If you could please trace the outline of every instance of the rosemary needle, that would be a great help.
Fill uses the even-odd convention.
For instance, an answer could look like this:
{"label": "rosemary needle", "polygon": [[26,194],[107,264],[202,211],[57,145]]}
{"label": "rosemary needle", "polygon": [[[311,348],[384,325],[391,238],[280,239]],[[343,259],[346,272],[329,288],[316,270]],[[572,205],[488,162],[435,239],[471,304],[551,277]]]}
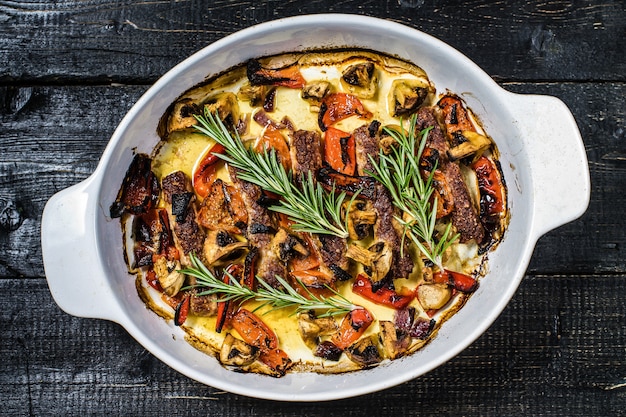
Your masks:
{"label": "rosemary needle", "polygon": [[270,207],[271,210],[287,215],[289,219],[295,222],[293,228],[297,231],[321,234],[329,234],[344,238],[348,236],[346,224],[341,221],[341,208],[347,196],[345,192],[337,194],[334,189],[328,192],[318,183],[314,181],[311,173],[302,176],[302,189],[296,186],[291,175],[278,160],[276,153],[273,149],[266,149],[263,153],[258,153],[244,145],[237,132],[231,133],[220,119],[210,112],[205,110],[205,115],[196,117],[200,125],[194,125],[197,130],[210,137],[226,148],[226,154],[215,154],[239,170],[238,177],[242,180],[255,184],[266,190],[282,197],[278,204]]}
{"label": "rosemary needle", "polygon": [[306,290],[308,298],[299,293],[283,278],[275,276],[285,290],[274,288],[261,279],[257,277],[261,287],[256,291],[242,285],[231,275],[227,272],[230,282],[226,283],[217,278],[194,254],[190,253],[192,267],[180,270],[179,272],[195,277],[197,281],[196,287],[200,290],[199,295],[219,294],[221,298],[217,301],[237,300],[243,302],[253,300],[263,303],[257,309],[266,306],[270,306],[272,310],[285,308],[296,307],[295,313],[311,310],[324,310],[318,317],[326,317],[345,314],[360,307],[355,305],[336,291],[329,288],[334,296],[327,297],[314,295],[302,284],[302,288]]}
{"label": "rosemary needle", "polygon": [[407,216],[396,216],[397,221],[405,228],[405,236],[409,237],[426,258],[443,270],[442,259],[443,253],[458,239],[458,234],[452,236],[452,226],[449,222],[438,240],[435,235],[437,203],[437,197],[431,198],[434,192],[433,178],[434,168],[426,180],[422,177],[419,167],[419,161],[426,144],[426,139],[430,129],[424,129],[418,134],[422,137],[419,141],[416,132],[417,116],[413,115],[410,120],[408,131],[404,130],[400,131],[385,128],[386,132],[396,140],[398,146],[394,146],[389,154],[384,154],[381,150],[378,163],[370,156],[374,170],[370,174],[385,186],[390,192],[394,205]]}

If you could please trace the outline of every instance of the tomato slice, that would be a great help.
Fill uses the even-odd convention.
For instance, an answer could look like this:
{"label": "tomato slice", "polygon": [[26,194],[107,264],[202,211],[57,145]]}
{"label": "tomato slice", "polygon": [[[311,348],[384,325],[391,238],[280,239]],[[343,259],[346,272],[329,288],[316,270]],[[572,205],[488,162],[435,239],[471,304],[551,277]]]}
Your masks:
{"label": "tomato slice", "polygon": [[402,293],[397,292],[392,289],[383,287],[374,292],[373,289],[371,280],[366,276],[360,273],[355,279],[352,288],[353,292],[377,304],[383,305],[397,309],[405,308],[414,298],[414,294],[409,291],[401,291]]}
{"label": "tomato slice", "polygon": [[347,175],[354,176],[356,165],[356,149],[354,136],[349,133],[340,130],[329,126],[325,133],[324,141],[325,159],[331,167],[337,171]]}
{"label": "tomato slice", "polygon": [[209,149],[195,170],[193,177],[193,187],[195,191],[201,198],[205,198],[209,193],[211,185],[215,179],[219,161],[222,160],[216,155],[225,153],[225,148],[220,144],[216,143]]}
{"label": "tomato slice", "polygon": [[481,217],[498,215],[504,212],[505,207],[504,200],[504,187],[498,170],[494,162],[489,158],[482,156],[471,165],[476,173],[480,195],[480,207]]}
{"label": "tomato slice", "polygon": [[344,93],[331,93],[322,100],[318,117],[318,123],[321,130],[325,131],[333,124],[354,115],[364,118],[368,118],[372,117],[372,113],[366,110],[362,103],[355,95]]}

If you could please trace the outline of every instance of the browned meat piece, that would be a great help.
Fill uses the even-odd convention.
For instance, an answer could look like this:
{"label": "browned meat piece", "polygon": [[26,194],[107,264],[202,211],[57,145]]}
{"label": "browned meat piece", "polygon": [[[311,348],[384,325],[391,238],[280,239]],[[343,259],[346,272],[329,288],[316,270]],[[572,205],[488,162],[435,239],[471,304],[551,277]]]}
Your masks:
{"label": "browned meat piece", "polygon": [[[196,221],[196,214],[193,205],[193,199],[189,199],[187,205],[186,210],[181,211],[179,207],[171,214],[176,215],[175,219],[174,230],[177,242],[185,255],[190,253],[201,254],[203,249],[205,234]],[[166,176],[162,181],[163,194],[166,202],[171,203],[175,202],[179,196],[187,196],[191,191],[191,183],[188,177],[182,171],[177,171]],[[173,204],[172,209],[175,209]]]}
{"label": "browned meat piece", "polygon": [[231,233],[240,234],[246,226],[247,214],[243,201],[235,192],[233,187],[228,185],[220,179],[216,179],[211,186],[209,193],[202,203],[198,212],[197,219],[200,225],[212,230],[225,230]]}
{"label": "browned meat piece", "polygon": [[322,167],[321,145],[319,132],[314,131],[298,130],[293,133],[292,138],[290,151],[291,155],[292,168],[296,179],[299,180],[302,174],[308,176],[310,171],[315,180],[316,172]]}
{"label": "browned meat piece", "polygon": [[439,158],[438,166],[445,178],[448,186],[452,194],[452,199],[454,203],[454,207],[451,214],[451,222],[460,235],[460,242],[466,242],[473,239],[479,244],[483,241],[485,234],[484,229],[481,223],[476,209],[473,204],[466,186],[463,180],[458,163],[452,162],[447,159],[447,153],[449,149],[449,145],[444,134],[437,121],[431,108],[423,107],[418,111],[417,116],[418,117],[416,129],[421,130],[430,127],[433,129],[428,133],[427,146],[436,150]]}
{"label": "browned meat piece", "polygon": [[127,171],[115,202],[110,207],[110,217],[115,218],[119,217],[126,213],[136,215],[145,213],[154,207],[158,200],[160,192],[160,188],[158,180],[151,170],[151,160],[146,154],[136,154]]}
{"label": "browned meat piece", "polygon": [[344,281],[351,278],[351,275],[347,272],[349,268],[349,260],[346,256],[347,248],[347,243],[346,239],[331,235],[314,235],[312,238],[312,242],[316,247],[321,259],[321,269],[329,271],[336,280]]}
{"label": "browned meat piece", "polygon": [[375,240],[386,242],[392,251],[393,259],[390,271],[392,279],[407,278],[414,268],[414,263],[410,255],[408,238],[404,240],[404,246],[401,251],[403,230],[394,217],[395,212],[391,197],[385,187],[381,184],[377,184],[376,189],[376,198],[372,204],[377,214],[377,219],[374,228],[374,236]]}
{"label": "browned meat piece", "polygon": [[272,241],[277,228],[268,210],[259,203],[262,199],[263,193],[261,188],[249,182],[240,180],[237,176],[237,170],[229,166],[229,171],[231,179],[235,188],[239,191],[248,214],[248,223],[245,233],[251,247],[259,249],[259,258],[256,263],[256,275],[273,287],[281,286],[275,277],[277,275],[283,278],[287,278],[287,267],[271,249]]}
{"label": "browned meat piece", "polygon": [[370,159],[370,155],[377,162],[379,158],[379,141],[378,128],[381,124],[379,122],[375,121],[369,125],[365,125],[358,128],[352,133],[355,140],[356,152],[356,162],[358,175],[363,176],[369,175],[368,172],[375,172]]}

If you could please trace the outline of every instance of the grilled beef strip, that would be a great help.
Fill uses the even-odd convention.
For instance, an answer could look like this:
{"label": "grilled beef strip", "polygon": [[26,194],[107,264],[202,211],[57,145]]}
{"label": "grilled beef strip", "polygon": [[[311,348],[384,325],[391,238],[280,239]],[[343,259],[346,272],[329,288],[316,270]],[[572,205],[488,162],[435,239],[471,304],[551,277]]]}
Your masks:
{"label": "grilled beef strip", "polygon": [[172,219],[175,227],[173,227],[177,242],[185,256],[192,252],[200,256],[202,253],[205,236],[205,233],[196,221],[196,213],[193,203],[195,199],[191,190],[191,180],[181,171],[176,171],[163,178],[162,183],[163,194],[166,202],[172,205]]}
{"label": "grilled beef strip", "polygon": [[[321,142],[319,133],[315,131],[298,130],[292,134],[291,149],[292,168],[296,178],[299,182],[303,174],[308,177],[310,171],[313,181],[316,181],[317,175],[322,166],[322,157]],[[330,235],[317,235],[312,237],[312,241],[319,252],[322,263],[321,269],[324,270],[339,280],[345,280],[351,277],[347,271],[349,268],[349,261],[346,255],[347,247],[347,243],[346,239]]]}
{"label": "grilled beef strip", "polygon": [[452,195],[454,206],[451,216],[451,222],[460,235],[460,242],[466,242],[474,239],[479,245],[484,240],[485,232],[476,209],[473,204],[466,185],[463,179],[458,162],[452,162],[448,160],[447,155],[449,145],[445,136],[433,112],[433,109],[428,107],[421,107],[417,114],[417,119],[416,130],[422,130],[431,126],[432,128],[428,134],[426,146],[435,149],[439,155],[438,169],[441,171],[445,178]]}
{"label": "grilled beef strip", "polygon": [[375,172],[370,159],[370,155],[375,161],[379,161],[379,154],[380,150],[378,130],[380,123],[374,120],[370,125],[364,125],[358,128],[352,133],[355,140],[356,152],[356,162],[357,172],[359,176],[367,176],[369,172]]}
{"label": "grilled beef strip", "polygon": [[238,178],[236,169],[229,166],[229,171],[231,180],[243,199],[244,205],[248,213],[248,223],[244,233],[249,242],[250,246],[258,249],[258,259],[256,259],[256,275],[274,288],[278,288],[281,286],[276,276],[287,279],[287,267],[278,257],[276,253],[270,249],[276,232],[276,226],[267,208],[260,204],[263,199],[263,192],[261,188],[256,185]]}

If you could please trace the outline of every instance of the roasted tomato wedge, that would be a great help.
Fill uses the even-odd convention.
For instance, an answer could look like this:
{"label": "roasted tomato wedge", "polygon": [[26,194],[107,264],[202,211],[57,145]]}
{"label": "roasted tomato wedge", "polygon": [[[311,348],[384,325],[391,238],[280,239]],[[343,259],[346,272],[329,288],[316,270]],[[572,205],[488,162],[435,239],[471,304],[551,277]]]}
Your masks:
{"label": "roasted tomato wedge", "polygon": [[[230,317],[233,312],[233,303],[229,300],[218,302],[216,324],[215,329],[217,333],[221,333],[221,331],[229,322]],[[241,275],[243,271],[243,266],[236,264],[231,264],[226,268],[221,280],[225,283],[230,283],[230,276],[236,279]]]}
{"label": "roasted tomato wedge", "polygon": [[216,172],[220,158],[216,155],[225,153],[225,148],[220,144],[215,144],[207,151],[204,157],[195,170],[193,177],[193,187],[195,191],[200,197],[204,198],[209,194],[211,185],[216,176]]}
{"label": "roasted tomato wedge", "polygon": [[260,137],[255,146],[255,151],[261,153],[267,150],[273,149],[275,151],[279,161],[288,172],[291,168],[291,162],[289,148],[283,135],[275,128],[271,125],[267,125],[265,129],[262,137]]}
{"label": "roasted tomato wedge", "polygon": [[457,272],[446,270],[433,274],[433,282],[441,284],[447,284],[451,286],[455,289],[462,292],[471,292],[475,291],[478,286],[477,280],[472,277],[468,275]]}
{"label": "roasted tomato wedge", "polygon": [[368,118],[372,117],[372,113],[367,111],[359,99],[355,95],[344,93],[333,93],[325,97],[322,101],[318,117],[318,123],[321,130],[326,131],[328,127],[339,121],[355,115],[364,118]]}
{"label": "roasted tomato wedge", "polygon": [[268,350],[260,350],[259,360],[281,375],[283,375],[291,365],[292,362],[287,353],[279,348]]}
{"label": "roasted tomato wedge", "polygon": [[493,161],[483,155],[477,161],[472,164],[472,167],[476,173],[480,195],[480,212],[481,218],[484,216],[498,216],[503,213],[505,208],[504,197],[504,188],[498,168]]}
{"label": "roasted tomato wedge", "polygon": [[190,308],[190,295],[186,294],[180,303],[179,302],[175,309],[174,323],[176,326],[180,326],[186,321]]}
{"label": "roasted tomato wedge", "polygon": [[332,127],[328,127],[324,137],[325,160],[332,168],[341,173],[352,176],[354,175],[356,166],[356,153],[355,138],[351,134]]}
{"label": "roasted tomato wedge", "polygon": [[373,323],[373,318],[370,312],[363,308],[358,308],[349,312],[343,319],[340,325],[338,332],[331,337],[331,342],[340,349],[344,350],[358,339],[367,329]]}
{"label": "roasted tomato wedge", "polygon": [[366,276],[360,273],[355,279],[352,288],[353,292],[377,304],[383,305],[397,309],[404,309],[413,300],[414,294],[409,291],[402,291],[398,292],[389,288],[383,287],[375,291],[373,290],[371,280]]}

